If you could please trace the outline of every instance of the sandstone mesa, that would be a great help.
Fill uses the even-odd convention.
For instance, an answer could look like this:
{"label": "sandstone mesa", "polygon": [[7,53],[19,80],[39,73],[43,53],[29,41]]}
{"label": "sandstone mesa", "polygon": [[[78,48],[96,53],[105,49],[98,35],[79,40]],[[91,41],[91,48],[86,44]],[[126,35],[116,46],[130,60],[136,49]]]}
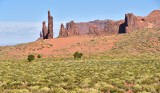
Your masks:
{"label": "sandstone mesa", "polygon": [[[66,23],[66,26],[63,25],[63,22],[60,27],[59,36],[57,37],[62,38],[74,36],[79,36],[86,35],[93,36],[110,35],[114,35],[124,33],[129,33],[139,29],[150,28],[155,28],[160,27],[160,10],[153,10],[149,15],[144,17],[138,16],[137,16],[132,13],[125,14],[125,19],[123,20],[113,21],[115,20],[98,20],[87,22],[81,22],[77,23],[73,21]],[[53,18],[50,13],[50,11],[48,11],[48,26],[47,28],[45,20],[42,24],[42,32],[40,32],[40,37],[38,40],[48,39],[52,39],[53,37]]]}
{"label": "sandstone mesa", "polygon": [[113,35],[123,33],[129,33],[136,30],[146,28],[155,28],[160,27],[160,10],[153,10],[149,15],[144,17],[136,16],[132,13],[125,14],[125,18],[126,19],[117,21],[109,20],[97,20],[88,22],[84,22],[76,23],[73,21],[70,22],[66,24],[66,28],[63,27],[65,26],[61,26],[60,33],[59,32],[59,37],[68,37],[72,36],[89,35],[97,36],[104,35]]}

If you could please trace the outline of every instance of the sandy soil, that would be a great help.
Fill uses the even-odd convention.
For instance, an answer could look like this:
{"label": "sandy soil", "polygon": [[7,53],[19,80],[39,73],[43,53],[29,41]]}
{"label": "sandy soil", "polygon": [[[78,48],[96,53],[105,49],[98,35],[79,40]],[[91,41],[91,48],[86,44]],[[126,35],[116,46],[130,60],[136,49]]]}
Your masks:
{"label": "sandy soil", "polygon": [[85,54],[94,54],[98,53],[105,52],[111,49],[118,40],[120,40],[121,36],[122,35],[114,35],[112,36],[105,36],[97,37],[81,36],[75,37],[61,38],[57,38],[46,40],[37,41],[29,43],[16,45],[17,46],[12,46],[6,47],[0,50],[0,52],[2,55],[6,55],[12,57],[23,57],[29,54],[36,54],[34,55],[40,54],[44,56],[42,57],[60,56],[74,55],[72,54],[77,51],[82,52]]}

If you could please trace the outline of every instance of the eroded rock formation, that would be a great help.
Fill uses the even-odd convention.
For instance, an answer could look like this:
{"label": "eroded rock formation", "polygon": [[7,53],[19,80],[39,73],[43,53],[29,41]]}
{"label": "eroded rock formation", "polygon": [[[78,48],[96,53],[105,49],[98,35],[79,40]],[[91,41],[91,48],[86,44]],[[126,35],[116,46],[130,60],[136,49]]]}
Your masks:
{"label": "eroded rock formation", "polygon": [[50,13],[50,11],[48,11],[48,39],[52,39],[53,37],[53,18]]}
{"label": "eroded rock formation", "polygon": [[46,39],[52,39],[53,37],[53,18],[50,13],[50,11],[48,11],[48,28],[47,28],[45,20],[43,23],[42,21],[42,32],[40,32],[41,34],[39,39],[37,40]]}
{"label": "eroded rock formation", "polygon": [[66,29],[68,36],[74,36],[79,35],[79,30],[78,32],[77,24],[73,21],[70,22],[66,24]]}
{"label": "eroded rock formation", "polygon": [[125,32],[128,33],[133,31],[137,29],[137,19],[136,15],[135,17],[133,13],[129,13],[125,15]]}
{"label": "eroded rock formation", "polygon": [[[77,36],[86,35],[92,35],[96,36],[104,34],[118,34],[119,26],[122,23],[124,23],[124,21],[119,21],[103,20],[96,20],[94,21],[86,22],[76,23],[73,21],[66,23],[66,27],[65,29],[64,27],[62,32],[62,28],[61,26],[59,37],[64,37],[75,36],[79,35]],[[61,35],[64,34],[65,34],[65,36]],[[110,27],[111,26],[113,27]]]}
{"label": "eroded rock formation", "polygon": [[42,27],[43,39],[48,39],[48,30],[46,26],[46,22],[45,21],[42,23]]}
{"label": "eroded rock formation", "polygon": [[66,32],[65,28],[63,24],[61,24],[60,30],[59,37],[67,37],[68,35],[67,30]]}
{"label": "eroded rock formation", "polygon": [[88,35],[92,35],[97,36],[100,34],[97,26],[91,25],[93,26],[89,26],[89,31]]}
{"label": "eroded rock formation", "polygon": [[112,35],[122,33],[129,33],[139,29],[150,28],[155,28],[160,27],[160,10],[153,10],[149,15],[144,17],[136,16],[132,13],[125,14],[125,18],[126,19],[117,21],[109,20],[97,20],[88,22],[84,22],[76,23],[73,21],[70,22],[66,24],[66,28],[65,29],[63,25],[63,30],[61,26],[59,37],[65,37],[81,35],[92,35],[96,36],[101,35]]}

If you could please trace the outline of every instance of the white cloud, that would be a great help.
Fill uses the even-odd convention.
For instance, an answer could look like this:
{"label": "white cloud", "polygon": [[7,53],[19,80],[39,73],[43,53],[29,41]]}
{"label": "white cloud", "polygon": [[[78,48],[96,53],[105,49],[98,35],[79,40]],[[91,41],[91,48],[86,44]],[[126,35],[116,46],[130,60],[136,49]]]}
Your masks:
{"label": "white cloud", "polygon": [[29,42],[34,41],[39,37],[39,33],[41,30],[41,22],[0,22],[0,45],[6,45],[15,44]]}
{"label": "white cloud", "polygon": [[[35,41],[38,37],[39,39],[39,34],[42,28],[42,22],[0,22],[0,45],[6,45],[15,44],[29,42]],[[59,33],[60,25],[62,23],[66,23],[64,22],[54,22],[54,36],[57,37]]]}
{"label": "white cloud", "polygon": [[27,30],[29,30],[29,32],[33,32],[33,30],[40,30],[41,28],[41,22],[0,22],[0,32],[5,32],[3,31],[12,32],[17,32],[22,31],[20,32],[24,31],[23,32]]}

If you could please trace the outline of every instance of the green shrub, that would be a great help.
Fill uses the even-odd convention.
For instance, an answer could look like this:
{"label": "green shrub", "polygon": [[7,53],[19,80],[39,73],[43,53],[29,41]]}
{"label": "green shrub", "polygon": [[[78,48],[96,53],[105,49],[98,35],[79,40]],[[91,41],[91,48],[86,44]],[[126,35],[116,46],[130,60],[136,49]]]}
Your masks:
{"label": "green shrub", "polygon": [[114,87],[111,85],[105,82],[99,82],[95,84],[94,88],[101,91],[102,92],[106,92],[104,93],[111,91],[113,91]]}
{"label": "green shrub", "polygon": [[37,57],[38,58],[42,58],[42,57],[39,53]]}
{"label": "green shrub", "polygon": [[83,55],[83,53],[79,53],[78,51],[76,52],[75,52],[73,56],[74,56],[74,59],[79,59],[80,57],[80,60]]}
{"label": "green shrub", "polygon": [[142,86],[138,84],[137,84],[132,87],[132,88],[135,93],[138,92],[139,92],[143,91]]}
{"label": "green shrub", "polygon": [[28,61],[30,62],[34,60],[35,58],[35,56],[33,55],[28,55]]}
{"label": "green shrub", "polygon": [[41,92],[46,93],[50,91],[50,88],[46,87],[44,87],[40,89]]}

